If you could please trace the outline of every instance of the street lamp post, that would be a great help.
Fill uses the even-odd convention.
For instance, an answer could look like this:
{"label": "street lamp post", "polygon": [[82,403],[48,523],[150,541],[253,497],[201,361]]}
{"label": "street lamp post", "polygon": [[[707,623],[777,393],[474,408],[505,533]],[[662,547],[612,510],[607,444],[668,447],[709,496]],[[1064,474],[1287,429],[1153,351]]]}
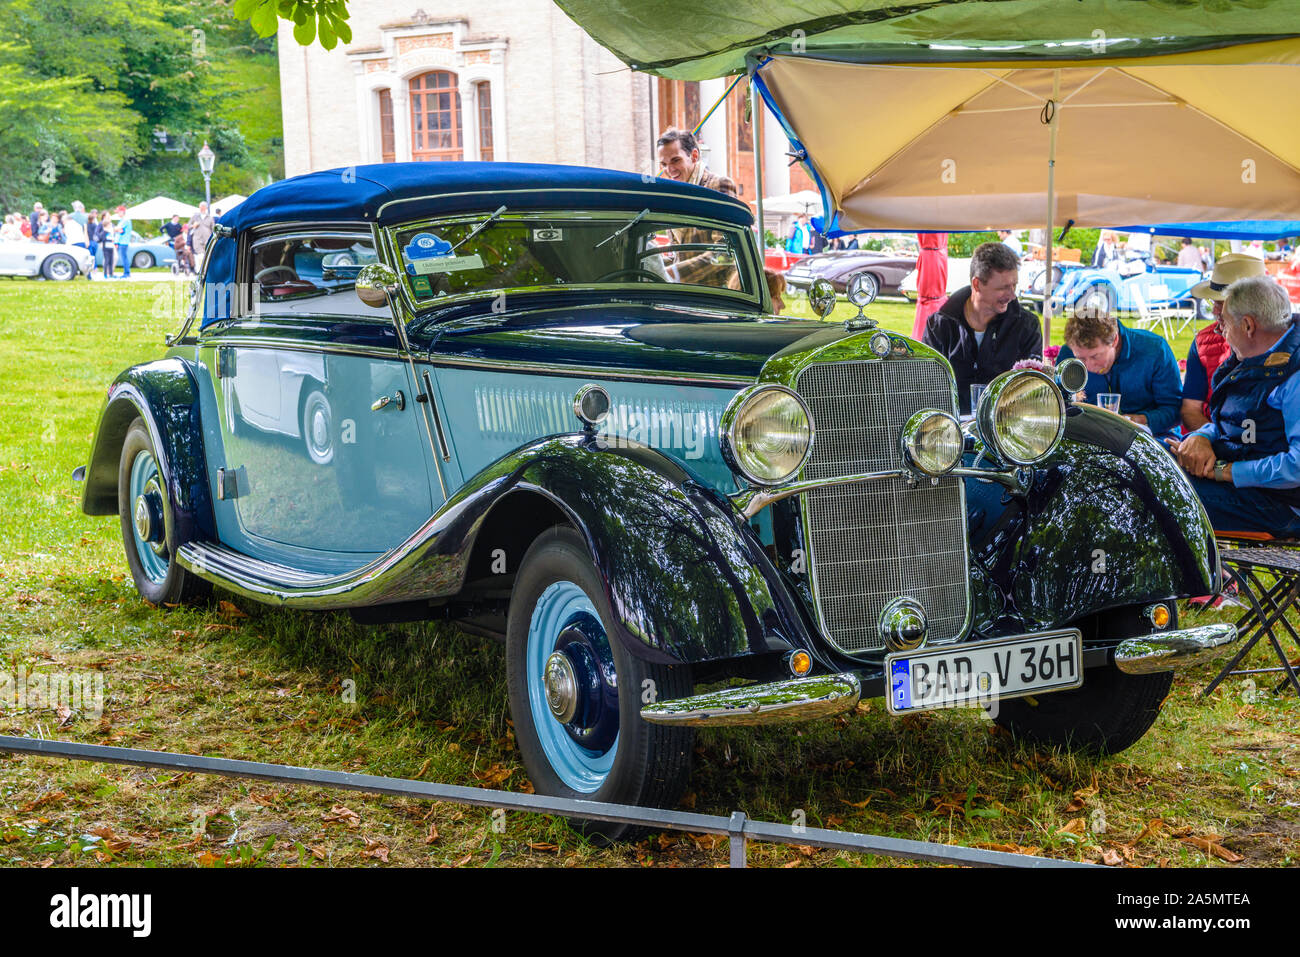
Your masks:
{"label": "street lamp post", "polygon": [[209,206],[211,205],[210,179],[215,165],[216,155],[205,141],[197,156],[200,168],[205,181],[205,199]]}

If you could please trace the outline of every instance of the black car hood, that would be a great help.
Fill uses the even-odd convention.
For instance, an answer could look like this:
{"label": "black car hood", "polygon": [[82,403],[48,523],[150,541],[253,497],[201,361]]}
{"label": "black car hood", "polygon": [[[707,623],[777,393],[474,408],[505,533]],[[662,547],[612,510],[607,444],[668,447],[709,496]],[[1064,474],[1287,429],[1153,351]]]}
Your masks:
{"label": "black car hood", "polygon": [[758,314],[679,305],[606,302],[521,309],[512,312],[445,318],[433,325],[412,328],[413,346],[428,348],[433,362],[509,364],[523,371],[534,365],[570,367],[585,372],[665,374],[690,379],[753,380],[770,357],[813,333],[827,330],[828,324],[813,320],[788,320]]}

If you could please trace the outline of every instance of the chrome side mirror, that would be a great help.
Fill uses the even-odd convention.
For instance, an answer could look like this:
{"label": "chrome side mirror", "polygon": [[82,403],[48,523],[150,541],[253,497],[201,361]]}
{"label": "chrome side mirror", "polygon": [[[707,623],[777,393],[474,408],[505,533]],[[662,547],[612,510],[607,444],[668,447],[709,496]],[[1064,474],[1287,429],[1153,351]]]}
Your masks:
{"label": "chrome side mirror", "polygon": [[387,304],[388,296],[396,293],[398,289],[398,276],[395,270],[382,263],[370,263],[360,268],[355,281],[355,289],[359,298],[367,305],[378,308],[383,307]]}
{"label": "chrome side mirror", "polygon": [[1072,357],[1065,360],[1056,367],[1055,374],[1057,383],[1065,394],[1071,397],[1086,387],[1088,376],[1087,368],[1081,360]]}
{"label": "chrome side mirror", "polygon": [[834,310],[836,303],[836,293],[830,281],[824,278],[818,278],[811,284],[808,294],[809,302],[813,310],[819,317],[824,319]]}

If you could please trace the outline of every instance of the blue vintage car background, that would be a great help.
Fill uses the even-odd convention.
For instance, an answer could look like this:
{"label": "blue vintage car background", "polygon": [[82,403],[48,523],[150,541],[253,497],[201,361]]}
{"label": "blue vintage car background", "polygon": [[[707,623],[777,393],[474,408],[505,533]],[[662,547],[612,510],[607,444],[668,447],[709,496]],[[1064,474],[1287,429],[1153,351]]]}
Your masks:
{"label": "blue vintage car background", "polygon": [[[1190,289],[1204,277],[1200,270],[1171,266],[1155,265],[1147,258],[1129,260],[1123,273],[1113,268],[1100,268],[1073,263],[1053,263],[1054,271],[1058,270],[1059,279],[1054,289],[1054,312],[1068,315],[1089,312],[1093,314],[1122,314],[1140,316],[1147,309],[1199,310],[1201,317],[1208,315],[1208,309],[1190,296]],[[1041,301],[1043,280],[1036,278],[1031,288],[1031,295]]]}
{"label": "blue vintage car background", "polygon": [[[163,234],[147,240],[137,231],[133,230],[128,248],[128,257],[132,268],[142,269],[157,266],[167,266],[176,262],[175,253],[171,246],[171,239]],[[100,269],[104,265],[102,243],[96,251],[95,266]],[[119,259],[115,259],[115,269],[121,270],[123,264]]]}

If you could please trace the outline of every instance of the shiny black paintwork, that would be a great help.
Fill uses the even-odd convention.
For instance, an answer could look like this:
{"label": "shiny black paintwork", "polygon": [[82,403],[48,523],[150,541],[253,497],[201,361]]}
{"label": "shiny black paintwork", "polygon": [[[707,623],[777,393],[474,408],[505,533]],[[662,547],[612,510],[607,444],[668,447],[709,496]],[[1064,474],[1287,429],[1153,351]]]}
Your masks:
{"label": "shiny black paintwork", "polygon": [[83,493],[83,511],[89,515],[114,515],[118,513],[118,476],[120,453],[127,431],[136,417],[143,418],[153,442],[168,491],[172,545],[216,535],[205,465],[197,388],[193,376],[182,359],[168,358],[132,367],[119,375],[109,390],[92,447]]}

